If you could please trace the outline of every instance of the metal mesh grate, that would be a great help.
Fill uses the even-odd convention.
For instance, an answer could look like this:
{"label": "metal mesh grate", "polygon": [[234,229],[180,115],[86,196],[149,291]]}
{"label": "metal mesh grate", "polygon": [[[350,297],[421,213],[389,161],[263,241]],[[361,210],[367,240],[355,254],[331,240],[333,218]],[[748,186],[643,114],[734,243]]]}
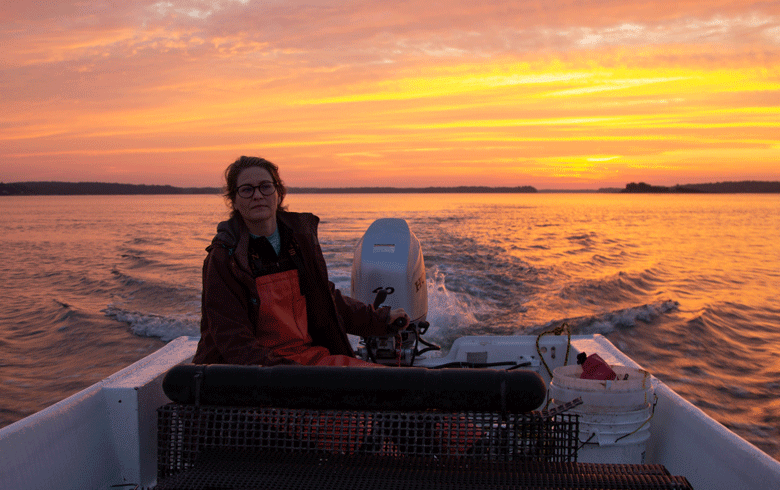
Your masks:
{"label": "metal mesh grate", "polygon": [[458,459],[442,460],[417,456],[398,458],[376,455],[319,455],[312,453],[300,453],[263,451],[257,452],[241,452],[224,450],[202,452],[196,468],[172,476],[159,485],[156,490],[169,490],[266,489],[271,490],[304,489],[407,490],[425,489],[430,490],[508,490],[624,489],[691,490],[690,486],[685,478],[672,476],[661,465],[637,465],[569,463],[541,463]]}
{"label": "metal mesh grate", "polygon": [[393,458],[401,460],[422,456],[427,460],[499,461],[516,462],[536,461],[553,462],[576,461],[578,422],[576,414],[514,414],[474,413],[341,411],[323,410],[201,406],[169,404],[158,409],[158,477],[164,478],[200,464],[204,454],[225,453],[243,454],[269,450],[278,455],[286,453],[336,456]]}

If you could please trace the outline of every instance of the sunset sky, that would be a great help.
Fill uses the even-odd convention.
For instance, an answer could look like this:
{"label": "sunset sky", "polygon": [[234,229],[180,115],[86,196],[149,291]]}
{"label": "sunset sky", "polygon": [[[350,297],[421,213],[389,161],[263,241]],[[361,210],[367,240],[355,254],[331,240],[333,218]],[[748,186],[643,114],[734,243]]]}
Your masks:
{"label": "sunset sky", "polygon": [[278,164],[288,185],[325,187],[382,186],[531,185],[540,189],[594,189],[641,181],[658,185],[744,180],[780,180],[780,1],[623,0],[399,1],[274,0],[66,1],[13,0],[0,3],[0,182],[55,180],[112,182],[185,186],[219,186],[223,169],[240,155],[263,156]]}

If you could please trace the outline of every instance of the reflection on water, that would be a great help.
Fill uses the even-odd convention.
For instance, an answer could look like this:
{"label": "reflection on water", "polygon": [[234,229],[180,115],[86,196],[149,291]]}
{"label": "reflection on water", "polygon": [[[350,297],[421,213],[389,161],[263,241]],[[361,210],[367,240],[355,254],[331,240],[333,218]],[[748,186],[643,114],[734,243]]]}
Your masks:
{"label": "reflection on water", "polygon": [[[293,211],[313,211],[321,217],[319,235],[334,284],[348,293],[353,252],[358,239],[376,218],[405,217],[422,244],[428,273],[430,340],[447,346],[459,335],[537,333],[566,320],[579,333],[601,333],[699,407],[777,458],[780,454],[780,403],[776,395],[780,378],[780,271],[780,198],[776,195],[456,194],[316,195],[290,194],[286,200]],[[84,197],[1,197],[0,277],[7,292],[0,310],[0,383],[6,387],[0,400],[0,424],[5,424],[44,407],[116,371],[178,335],[198,335],[202,259],[219,222],[228,216],[221,196],[88,196]]]}

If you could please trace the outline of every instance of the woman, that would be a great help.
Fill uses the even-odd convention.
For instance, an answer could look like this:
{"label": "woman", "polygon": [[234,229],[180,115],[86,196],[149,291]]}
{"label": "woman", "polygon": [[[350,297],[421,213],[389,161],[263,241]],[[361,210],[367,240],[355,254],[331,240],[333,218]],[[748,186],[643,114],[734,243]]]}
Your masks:
{"label": "woman", "polygon": [[392,310],[388,307],[377,309],[341,294],[328,279],[326,264],[317,237],[318,217],[308,213],[289,213],[283,203],[287,191],[279,175],[277,166],[265,159],[242,156],[225,170],[226,189],[225,197],[232,209],[231,218],[219,224],[203,266],[203,281],[201,337],[193,362],[203,364],[277,365],[282,364],[377,366],[356,358],[346,333],[362,336],[384,335],[395,331],[390,325],[400,318],[405,325],[409,319],[403,309]]}

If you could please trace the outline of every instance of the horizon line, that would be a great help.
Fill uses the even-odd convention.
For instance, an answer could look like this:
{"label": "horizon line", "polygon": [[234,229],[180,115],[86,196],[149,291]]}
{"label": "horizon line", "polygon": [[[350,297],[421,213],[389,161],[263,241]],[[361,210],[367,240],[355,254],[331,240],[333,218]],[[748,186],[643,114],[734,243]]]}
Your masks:
{"label": "horizon line", "polygon": [[[639,188],[649,192],[684,190],[697,190],[701,192],[719,192],[723,193],[736,192],[780,192],[780,181],[766,181],[744,180],[712,183],[680,184],[673,186],[663,186],[632,182],[622,187],[604,187],[585,189],[566,189],[554,188],[538,189],[531,185],[517,186],[495,186],[479,185],[407,187],[385,186],[323,187],[316,186],[306,187],[288,187],[287,192],[291,194],[324,193],[496,193],[617,193]],[[204,186],[175,186],[168,184],[135,184],[99,182],[30,181],[24,182],[4,183],[0,180],[0,195],[12,195],[123,194],[221,194],[224,187]],[[164,189],[168,192],[158,192]]]}

